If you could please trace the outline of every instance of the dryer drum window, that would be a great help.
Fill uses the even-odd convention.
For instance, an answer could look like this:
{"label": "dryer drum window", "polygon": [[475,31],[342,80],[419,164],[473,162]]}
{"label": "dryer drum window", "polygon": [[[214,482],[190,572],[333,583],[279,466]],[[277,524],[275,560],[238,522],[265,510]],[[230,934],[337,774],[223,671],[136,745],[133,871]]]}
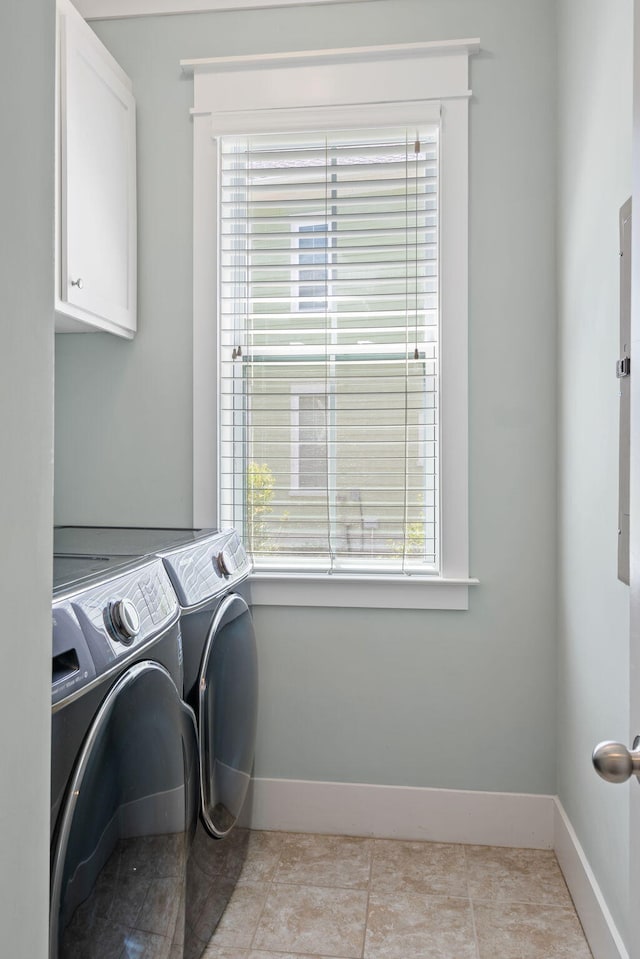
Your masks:
{"label": "dryer drum window", "polygon": [[214,836],[221,837],[228,833],[238,818],[246,797],[253,766],[257,718],[258,677],[255,636],[252,618],[246,603],[239,595],[231,594],[223,600],[211,625],[203,658],[199,687],[199,728],[202,795],[202,814],[206,827]]}
{"label": "dryer drum window", "polygon": [[50,959],[118,959],[122,955],[169,955],[172,949],[182,956],[183,920],[187,855],[197,816],[197,794],[192,780],[198,775],[193,715],[183,703],[170,674],[158,663],[144,662],[132,666],[111,689],[90,728],[70,783],[61,820],[52,873],[51,929]]}

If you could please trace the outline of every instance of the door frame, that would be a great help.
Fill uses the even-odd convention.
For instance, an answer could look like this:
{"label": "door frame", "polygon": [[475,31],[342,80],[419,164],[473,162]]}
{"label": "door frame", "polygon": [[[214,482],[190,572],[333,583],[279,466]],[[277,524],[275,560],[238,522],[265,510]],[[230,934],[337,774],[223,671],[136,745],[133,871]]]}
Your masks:
{"label": "door frame", "polygon": [[[634,690],[640,690],[640,373],[630,377],[630,635],[629,640],[630,680],[630,745],[640,730],[640,694],[634,695]],[[633,109],[633,157],[632,178],[633,184],[631,304],[631,355],[640,358],[640,138],[640,0],[634,0]],[[640,959],[640,845],[640,790],[637,783],[632,783],[630,796],[629,831],[629,959]]]}

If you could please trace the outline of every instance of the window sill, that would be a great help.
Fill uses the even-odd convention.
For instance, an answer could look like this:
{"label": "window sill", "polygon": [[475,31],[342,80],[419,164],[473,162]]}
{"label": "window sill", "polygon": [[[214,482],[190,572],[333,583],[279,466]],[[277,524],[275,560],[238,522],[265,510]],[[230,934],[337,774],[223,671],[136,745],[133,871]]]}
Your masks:
{"label": "window sill", "polygon": [[250,603],[254,606],[276,605],[281,606],[342,607],[363,608],[468,610],[468,588],[479,583],[477,579],[449,579],[437,577],[412,576],[398,577],[391,576],[375,577],[324,574],[320,575],[257,572],[252,574],[249,580]]}

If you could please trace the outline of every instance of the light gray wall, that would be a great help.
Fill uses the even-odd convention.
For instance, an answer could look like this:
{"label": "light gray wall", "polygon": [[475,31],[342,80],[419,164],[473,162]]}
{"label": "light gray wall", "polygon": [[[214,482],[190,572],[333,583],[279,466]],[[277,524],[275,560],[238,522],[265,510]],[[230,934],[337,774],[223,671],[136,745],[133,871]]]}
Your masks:
{"label": "light gray wall", "polygon": [[559,27],[559,338],[560,346],[559,427],[559,545],[561,590],[559,607],[558,792],[623,935],[627,934],[628,805],[629,787],[614,787],[599,780],[591,770],[590,755],[594,745],[602,739],[628,740],[629,656],[628,588],[617,581],[618,392],[614,366],[618,355],[619,276],[618,211],[631,192],[632,70],[633,0],[604,4],[596,0],[561,0]]}
{"label": "light gray wall", "polygon": [[44,959],[48,953],[50,652],[51,644],[52,409],[53,391],[53,145],[54,5],[52,0],[35,0],[32,4],[0,3],[0,128],[3,134],[0,155],[0,499],[0,647],[3,665],[2,693],[0,697],[0,924],[3,955],[18,959]]}
{"label": "light gray wall", "polygon": [[132,344],[101,336],[58,336],[56,490],[58,521],[185,524],[191,521],[191,123],[191,82],[179,75],[180,58],[480,36],[484,52],[472,63],[470,311],[470,445],[471,569],[483,584],[473,592],[469,613],[260,608],[256,614],[262,680],[256,775],[545,793],[555,792],[554,744],[555,728],[556,517],[555,330],[555,4],[548,0],[375,0],[360,4],[229,14],[207,14],[96,23],[95,29],[132,78],[139,107],[140,333]]}

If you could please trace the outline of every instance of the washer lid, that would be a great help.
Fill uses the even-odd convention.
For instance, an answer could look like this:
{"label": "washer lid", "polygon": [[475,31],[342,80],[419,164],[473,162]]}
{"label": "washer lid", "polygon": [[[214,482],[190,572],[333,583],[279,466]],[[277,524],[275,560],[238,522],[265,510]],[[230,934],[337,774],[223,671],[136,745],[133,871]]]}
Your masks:
{"label": "washer lid", "polygon": [[74,554],[59,555],[54,552],[53,563],[53,579],[54,597],[61,592],[96,581],[131,567],[131,557],[115,556],[92,551],[92,553],[80,555]]}
{"label": "washer lid", "polygon": [[83,526],[59,526],[54,529],[54,554],[84,554],[91,553],[115,556],[128,556],[135,557],[158,553],[160,551],[194,543],[205,537],[218,534],[218,530],[183,528],[109,527]]}

